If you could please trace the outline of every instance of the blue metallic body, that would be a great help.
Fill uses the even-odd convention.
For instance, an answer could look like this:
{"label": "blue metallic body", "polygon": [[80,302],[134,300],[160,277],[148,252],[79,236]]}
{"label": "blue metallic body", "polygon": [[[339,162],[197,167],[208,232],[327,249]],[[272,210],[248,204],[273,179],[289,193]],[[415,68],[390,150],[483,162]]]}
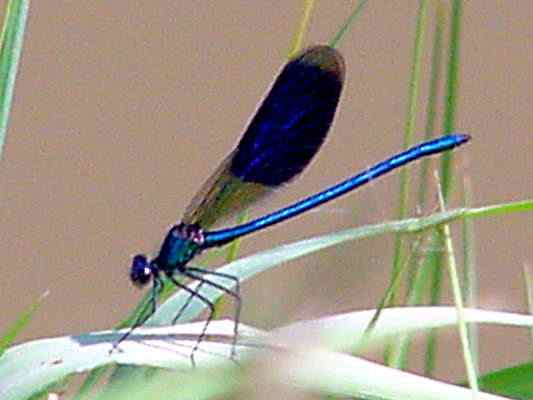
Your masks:
{"label": "blue metallic body", "polygon": [[179,224],[171,228],[164,241],[158,255],[151,263],[154,269],[165,272],[169,277],[177,270],[182,271],[186,268],[186,264],[200,252],[211,247],[222,246],[239,238],[253,233],[297,216],[354,190],[377,178],[418,159],[452,149],[469,141],[471,136],[461,134],[452,134],[419,144],[372,166],[366,170],[329,188],[277,211],[249,222],[229,228],[215,231],[203,231],[200,226],[196,225]]}
{"label": "blue metallic body", "polygon": [[226,229],[203,233],[204,239],[203,248],[223,245],[238,238],[266,228],[296,216],[337,198],[395,169],[420,158],[452,149],[470,140],[470,136],[461,134],[454,134],[441,137],[437,139],[422,143],[391,157],[344,181],[327,189],[270,214],[241,225]]}
{"label": "blue metallic body", "polygon": [[[223,216],[247,206],[273,189],[291,180],[308,165],[321,146],[332,123],[338,104],[344,80],[344,63],[341,54],[329,46],[312,46],[286,64],[245,131],[235,150],[228,155],[203,186],[186,211],[181,223],[172,227],[168,232],[157,256],[150,260],[143,254],[134,255],[130,271],[130,279],[136,286],[144,286],[153,279],[152,297],[122,341],[137,327],[143,324],[155,312],[157,301],[163,288],[162,274],[166,276],[174,285],[190,292],[191,298],[196,298],[206,304],[210,311],[203,329],[192,351],[191,359],[206,333],[206,328],[214,313],[214,305],[209,299],[175,279],[174,275],[178,274],[211,286],[233,297],[236,303],[233,349],[236,343],[240,306],[239,281],[237,277],[188,265],[189,261],[205,249],[226,244],[236,239],[290,219],[354,190],[366,183],[417,159],[448,150],[465,143],[471,138],[467,135],[456,134],[441,137],[418,145],[391,157],[340,183],[282,209],[244,224],[221,230],[206,230]],[[205,277],[211,275],[231,280],[235,289],[223,286]],[[176,316],[176,321],[190,302],[186,302]]]}

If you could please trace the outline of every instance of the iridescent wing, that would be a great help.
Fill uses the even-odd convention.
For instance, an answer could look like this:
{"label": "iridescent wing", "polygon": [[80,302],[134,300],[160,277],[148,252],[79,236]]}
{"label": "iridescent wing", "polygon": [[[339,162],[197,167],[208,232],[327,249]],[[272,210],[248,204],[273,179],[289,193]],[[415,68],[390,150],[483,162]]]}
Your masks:
{"label": "iridescent wing", "polygon": [[323,143],[334,118],[344,81],[344,61],[339,52],[329,46],[314,46],[305,50],[287,63],[283,68],[249,124],[236,148],[226,157],[187,207],[182,221],[187,224],[197,223],[204,229],[258,200],[295,177],[308,165]]}

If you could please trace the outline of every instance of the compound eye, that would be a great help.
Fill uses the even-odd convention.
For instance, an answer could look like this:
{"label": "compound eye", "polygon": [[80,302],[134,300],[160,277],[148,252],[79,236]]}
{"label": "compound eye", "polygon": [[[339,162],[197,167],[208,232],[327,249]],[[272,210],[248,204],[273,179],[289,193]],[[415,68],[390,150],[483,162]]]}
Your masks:
{"label": "compound eye", "polygon": [[138,287],[142,287],[146,285],[150,280],[152,276],[152,272],[149,264],[147,259],[145,255],[139,254],[133,258],[130,270],[130,279],[133,284]]}

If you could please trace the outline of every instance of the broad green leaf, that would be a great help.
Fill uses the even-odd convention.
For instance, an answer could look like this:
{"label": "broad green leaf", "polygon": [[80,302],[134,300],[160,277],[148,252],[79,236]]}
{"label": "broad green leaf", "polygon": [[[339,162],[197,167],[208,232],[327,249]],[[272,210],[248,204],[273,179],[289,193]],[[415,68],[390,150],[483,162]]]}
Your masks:
{"label": "broad green leaf", "polygon": [[520,400],[533,399],[533,363],[527,363],[492,372],[480,377],[479,385],[482,390]]}

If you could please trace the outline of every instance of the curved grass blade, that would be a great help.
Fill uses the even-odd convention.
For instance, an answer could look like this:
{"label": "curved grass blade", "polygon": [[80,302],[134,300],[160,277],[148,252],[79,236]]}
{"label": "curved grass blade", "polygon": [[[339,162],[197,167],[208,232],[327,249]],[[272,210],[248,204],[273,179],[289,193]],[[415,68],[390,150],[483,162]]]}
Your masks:
{"label": "curved grass blade", "polygon": [[9,117],[13,96],[15,83],[22,47],[23,39],[29,7],[29,0],[10,0],[7,4],[6,12],[0,40],[0,160],[5,140]]}
{"label": "curved grass blade", "polygon": [[515,399],[533,399],[533,362],[523,364],[491,372],[480,377],[479,384],[481,390]]}
{"label": "curved grass blade", "polygon": [[7,348],[11,345],[16,338],[31,321],[35,313],[39,308],[44,300],[48,295],[48,290],[40,296],[40,297],[35,303],[31,305],[29,309],[23,312],[17,319],[6,331],[0,339],[0,360],[4,353]]}
{"label": "curved grass blade", "polygon": [[294,35],[291,47],[288,53],[288,59],[291,59],[296,56],[298,52],[302,49],[303,38],[308,29],[308,27],[311,17],[313,9],[315,5],[315,0],[304,0],[304,7],[303,11],[302,16],[299,23],[298,28]]}
{"label": "curved grass blade", "polygon": [[[5,400],[21,400],[41,392],[54,383],[71,375],[114,363],[175,369],[191,373],[189,353],[204,323],[200,322],[160,328],[140,328],[123,343],[121,352],[108,353],[112,344],[121,336],[121,332],[104,331],[69,337],[42,339],[16,346],[8,350],[0,363],[0,399]],[[281,355],[290,351],[297,363],[283,369],[280,363],[280,383],[293,385],[315,391],[324,388],[325,393],[361,396],[361,378],[351,370],[349,377],[339,364],[320,364],[325,368],[345,376],[342,383],[327,374],[321,379],[305,383],[315,367],[305,364],[298,346],[303,344],[301,338],[311,338],[315,341],[314,346],[329,349],[352,349],[355,341],[360,340],[375,310],[365,310],[308,321],[303,321],[278,329],[266,337],[263,332],[251,327],[240,326],[243,338],[238,346],[238,358],[244,362],[247,356],[258,355],[262,352],[274,352],[281,347]],[[377,345],[390,336],[418,330],[449,326],[457,323],[456,309],[452,307],[408,307],[383,310],[372,336],[366,344]],[[396,393],[391,391],[385,398],[399,399],[420,397],[406,396],[404,390],[412,385],[412,394],[419,390],[424,399],[464,398],[451,395],[471,392],[453,385],[444,386],[439,382],[417,377],[431,384],[422,390],[414,375],[364,362],[370,369],[366,387],[384,394],[391,390],[391,386],[383,383],[383,373],[390,375],[390,379],[404,378],[404,387]],[[197,367],[210,367],[208,371],[219,371],[236,366],[229,359],[233,329],[233,320],[212,321],[209,327],[209,340],[203,342],[197,360]],[[527,327],[533,327],[533,316],[509,313],[467,309],[465,313],[465,322],[472,322]],[[335,360],[358,360],[357,358],[341,354],[326,353]],[[445,390],[440,397],[435,397],[435,387]],[[297,375],[303,373],[302,380],[291,380]],[[312,354],[324,354],[323,350],[317,351],[312,350]],[[188,398],[196,398],[191,391]],[[197,368],[201,374],[204,368]]]}

